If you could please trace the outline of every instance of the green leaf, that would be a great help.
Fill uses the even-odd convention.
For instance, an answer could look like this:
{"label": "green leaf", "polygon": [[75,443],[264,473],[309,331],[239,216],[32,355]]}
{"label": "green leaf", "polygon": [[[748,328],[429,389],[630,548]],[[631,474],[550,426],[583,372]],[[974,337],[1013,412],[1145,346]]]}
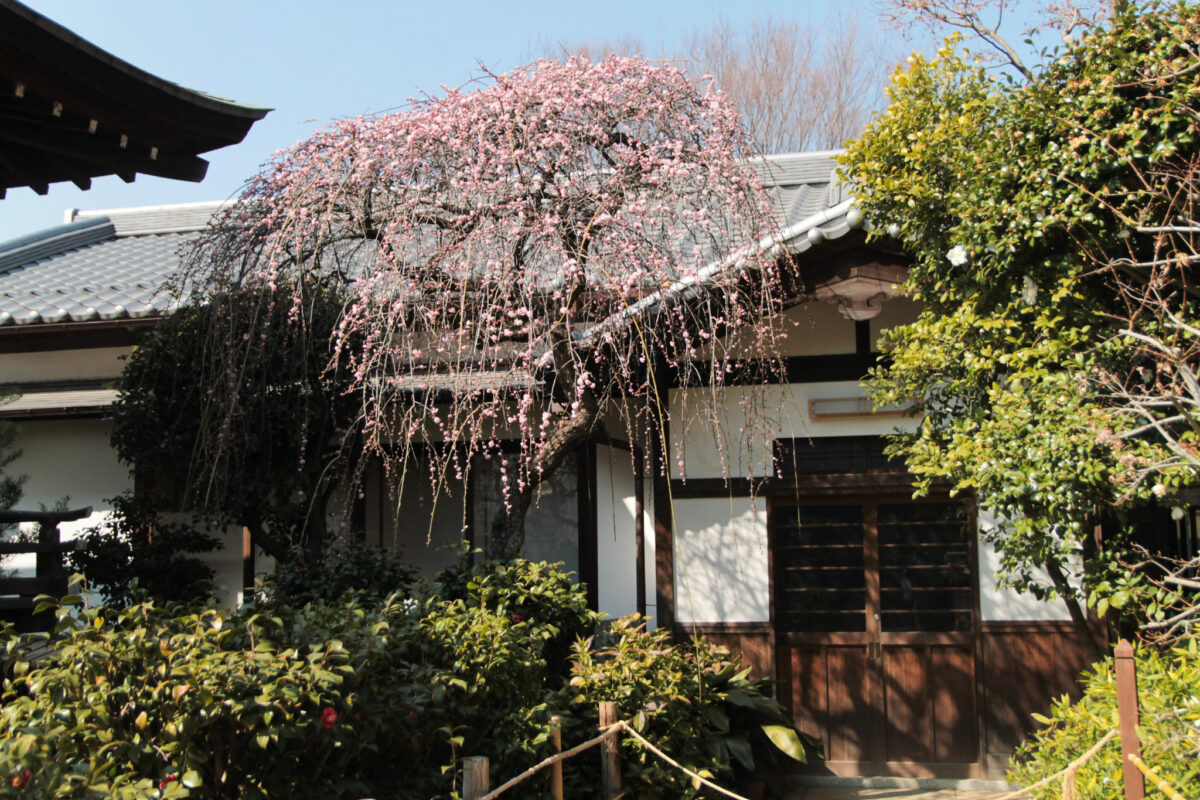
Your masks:
{"label": "green leaf", "polygon": [[725,700],[733,705],[748,708],[753,708],[756,704],[753,696],[740,689],[733,688],[729,690],[726,696]]}
{"label": "green leaf", "polygon": [[796,761],[806,764],[806,757],[803,745],[793,728],[782,725],[763,725],[762,730],[778,749]]}
{"label": "green leaf", "polygon": [[752,748],[748,740],[742,736],[732,736],[726,738],[725,742],[730,752],[739,763],[748,770],[754,771],[755,767]]}
{"label": "green leaf", "polygon": [[189,770],[181,777],[180,781],[182,785],[189,789],[199,787],[203,785],[203,780],[201,774],[194,770]]}

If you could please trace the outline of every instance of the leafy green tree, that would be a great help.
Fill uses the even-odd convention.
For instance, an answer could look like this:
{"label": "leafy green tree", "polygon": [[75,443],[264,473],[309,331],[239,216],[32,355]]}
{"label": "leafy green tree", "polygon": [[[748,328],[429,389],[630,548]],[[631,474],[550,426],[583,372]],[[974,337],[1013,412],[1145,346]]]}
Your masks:
{"label": "leafy green tree", "polygon": [[[8,468],[21,456],[21,451],[13,446],[19,433],[19,428],[13,423],[6,420],[0,420],[0,509],[10,509],[20,500],[26,476],[8,474]],[[10,398],[0,394],[0,406]]]}
{"label": "leafy green tree", "polygon": [[[21,451],[13,446],[20,429],[13,423],[6,420],[0,420],[0,510],[10,509],[20,500],[26,476],[8,474],[8,468],[21,456]],[[12,526],[0,525],[0,539],[8,538],[12,530]],[[10,398],[0,394],[0,406]],[[1,565],[5,559],[0,559]]]}
{"label": "leafy green tree", "polygon": [[[120,457],[139,472],[139,494],[160,509],[188,509],[216,525],[233,524],[248,526],[257,545],[282,562],[301,551],[318,558],[332,537],[327,523],[333,498],[357,440],[359,400],[346,396],[347,366],[329,361],[341,309],[341,296],[315,280],[294,290],[260,288],[213,295],[207,304],[183,308],[157,326],[129,358],[121,378],[119,399],[115,402],[113,443]],[[239,358],[225,361],[224,355],[237,350]],[[231,401],[217,406],[217,397]],[[343,336],[342,347],[353,347]]]}
{"label": "leafy green tree", "polygon": [[[1000,521],[983,531],[1002,555],[1004,578],[1021,589],[1065,599],[1081,634],[1088,639],[1080,592],[1068,580],[1081,564],[1090,581],[1119,569],[1127,531],[1120,521],[1124,511],[1194,479],[1197,464],[1163,457],[1168,446],[1101,383],[1108,377],[1155,372],[1156,364],[1126,332],[1137,310],[1122,286],[1146,284],[1135,266],[1152,260],[1162,238],[1144,234],[1145,220],[1169,218],[1174,198],[1149,176],[1178,173],[1198,158],[1200,8],[1183,4],[1117,7],[1106,24],[1017,78],[989,71],[951,39],[933,60],[917,56],[893,78],[890,107],[850,149],[843,163],[876,236],[899,237],[913,258],[907,290],[924,308],[915,323],[892,330],[881,341],[889,362],[874,373],[869,387],[878,403],[909,403],[924,419],[916,432],[896,437],[893,445],[927,486],[938,480],[970,492]],[[1186,292],[1166,290],[1171,307],[1186,317],[1191,311]],[[1100,516],[1116,520],[1097,535]],[[1182,420],[1176,429],[1194,427],[1194,418]]]}
{"label": "leafy green tree", "polygon": [[[1200,781],[1200,739],[1195,732],[1200,725],[1200,646],[1195,639],[1164,653],[1145,646],[1136,651],[1138,682],[1143,689],[1139,696],[1139,733],[1144,761],[1171,786],[1186,792]],[[1083,697],[1073,704],[1065,696],[1056,701],[1047,716],[1035,716],[1045,726],[1019,747],[1013,758],[1008,778],[1015,784],[1030,786],[1064,769],[1111,730],[1117,717],[1117,682],[1112,658],[1096,663],[1083,677]],[[1118,800],[1124,797],[1122,750],[1115,741],[1101,749],[1077,771],[1073,778],[1078,800]],[[1060,779],[1031,793],[1038,800],[1057,800],[1065,795]]]}

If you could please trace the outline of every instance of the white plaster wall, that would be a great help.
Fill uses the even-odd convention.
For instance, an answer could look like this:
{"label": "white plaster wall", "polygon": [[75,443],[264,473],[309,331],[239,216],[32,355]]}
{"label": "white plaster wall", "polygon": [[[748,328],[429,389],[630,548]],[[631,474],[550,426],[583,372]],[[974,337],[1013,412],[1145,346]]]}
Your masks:
{"label": "white plaster wall", "polygon": [[[64,523],[61,527],[62,539],[71,539],[80,531],[107,521],[111,511],[109,499],[133,487],[133,481],[128,469],[119,462],[109,442],[111,423],[105,420],[83,420],[23,421],[17,444],[23,455],[10,467],[12,474],[24,474],[28,476],[18,508],[37,510],[42,504],[49,508],[64,497],[68,497],[67,506],[72,509],[90,505],[94,510],[91,516],[77,522]],[[217,598],[223,604],[231,607],[242,602],[242,540],[240,527],[231,527],[217,533],[223,544],[223,549],[196,556],[213,569]],[[7,569],[33,570],[34,555],[21,555],[6,563]],[[269,574],[274,571],[274,562],[259,550],[256,562],[257,572]]]}
{"label": "white plaster wall", "polygon": [[634,474],[628,451],[597,444],[596,449],[597,568],[598,574],[597,598],[598,610],[614,619],[637,611],[636,582],[637,561],[636,540],[637,501]]}
{"label": "white plaster wall", "polygon": [[[243,530],[241,526],[228,526],[214,533],[222,544],[221,548],[210,553],[196,555],[195,557],[214,571],[213,582],[214,594],[219,604],[227,608],[234,608],[244,603],[246,599],[242,584],[243,578]],[[275,573],[276,561],[257,547],[254,556],[255,580],[268,579]]]}
{"label": "white plaster wall", "polygon": [[[1065,603],[1061,600],[1041,601],[1031,594],[1018,592],[1011,588],[1000,586],[997,575],[1000,569],[1000,555],[981,536],[978,543],[980,607],[981,616],[984,621],[1058,621],[1071,619]],[[1000,524],[994,516],[982,511],[978,514],[978,523],[981,530]],[[1050,577],[1039,571],[1043,583],[1047,586],[1051,585]]]}
{"label": "white plaster wall", "polygon": [[[878,435],[889,433],[898,428],[915,426],[915,420],[893,416],[864,416],[815,420],[808,415],[809,400],[865,396],[863,389],[854,381],[789,384],[766,387],[732,387],[722,390],[725,401],[719,413],[713,416],[706,409],[713,401],[704,395],[705,388],[671,391],[672,449],[670,461],[673,478],[680,477],[678,459],[681,448],[688,478],[744,477],[750,474],[765,476],[771,473],[773,439],[833,436]],[[691,413],[686,420],[683,415],[685,400]]]}
{"label": "white plaster wall", "polygon": [[73,538],[76,531],[98,524],[106,519],[111,508],[107,500],[132,487],[132,479],[126,467],[119,462],[109,443],[111,424],[105,420],[84,420],[22,421],[15,447],[21,450],[21,455],[8,469],[9,474],[27,476],[22,497],[16,508],[37,510],[43,505],[49,509],[65,497],[68,509],[93,506],[93,513],[88,519],[65,523],[60,527],[64,539]]}
{"label": "white plaster wall", "polygon": [[647,630],[654,630],[657,626],[657,586],[656,533],[654,526],[654,503],[653,478],[648,475],[643,480],[643,525],[644,571],[646,578],[646,597],[645,612],[647,619]]}
{"label": "white plaster wall", "polygon": [[841,315],[832,303],[814,301],[799,305],[787,310],[784,315],[784,324],[787,337],[781,348],[780,355],[793,356],[853,354],[856,348],[855,323]]}
{"label": "white plaster wall", "polygon": [[698,622],[764,622],[770,619],[769,579],[765,503],[761,500],[755,503],[745,498],[722,498],[718,499],[678,499],[673,503],[675,524],[675,595],[677,620],[681,623]]}
{"label": "white plaster wall", "polygon": [[16,383],[79,380],[111,379],[119,376],[124,365],[122,357],[132,351],[130,347],[113,347],[0,354],[0,383]]}

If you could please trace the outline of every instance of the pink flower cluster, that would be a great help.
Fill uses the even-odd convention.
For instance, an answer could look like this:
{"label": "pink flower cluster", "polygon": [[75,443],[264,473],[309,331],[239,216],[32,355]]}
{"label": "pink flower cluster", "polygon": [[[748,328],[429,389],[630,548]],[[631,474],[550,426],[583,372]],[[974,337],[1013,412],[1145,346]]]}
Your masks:
{"label": "pink flower cluster", "polygon": [[275,157],[229,214],[198,244],[185,277],[202,295],[235,285],[293,286],[319,280],[342,280],[350,296],[331,359],[351,366],[363,404],[366,449],[399,472],[407,467],[414,441],[443,440],[428,466],[433,480],[462,475],[472,454],[498,454],[500,440],[520,439],[520,455],[505,466],[505,486],[519,508],[564,445],[594,429],[616,404],[632,436],[662,424],[653,378],[656,364],[672,369],[685,385],[707,375],[719,385],[740,361],[773,359],[779,334],[775,319],[781,282],[774,250],[757,245],[775,234],[770,205],[746,159],[750,151],[736,111],[721,93],[692,81],[676,68],[615,56],[596,64],[581,58],[543,62],[416,101],[404,112],[342,121]]}

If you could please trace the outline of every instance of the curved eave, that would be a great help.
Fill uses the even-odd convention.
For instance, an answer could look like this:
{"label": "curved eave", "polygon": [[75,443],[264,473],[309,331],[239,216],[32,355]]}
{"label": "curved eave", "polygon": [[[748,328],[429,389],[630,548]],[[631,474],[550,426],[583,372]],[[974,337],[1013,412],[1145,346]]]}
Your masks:
{"label": "curved eave", "polygon": [[628,319],[669,304],[685,300],[704,290],[718,276],[732,270],[742,270],[748,258],[764,253],[801,253],[826,240],[840,238],[853,229],[863,224],[863,217],[851,198],[831,207],[824,209],[789,226],[776,236],[768,237],[703,268],[695,276],[680,280],[639,300],[613,316],[599,322],[581,334],[581,338],[588,339],[597,336],[610,327],[624,324]]}
{"label": "curved eave", "polygon": [[208,164],[198,154],[241,142],[253,124],[271,109],[225,100],[160,79],[100,49],[14,0],[0,0],[0,190],[26,185],[43,194],[50,183],[70,180],[86,189],[93,177],[115,174],[130,182],[139,173],[192,181],[202,180]]}

